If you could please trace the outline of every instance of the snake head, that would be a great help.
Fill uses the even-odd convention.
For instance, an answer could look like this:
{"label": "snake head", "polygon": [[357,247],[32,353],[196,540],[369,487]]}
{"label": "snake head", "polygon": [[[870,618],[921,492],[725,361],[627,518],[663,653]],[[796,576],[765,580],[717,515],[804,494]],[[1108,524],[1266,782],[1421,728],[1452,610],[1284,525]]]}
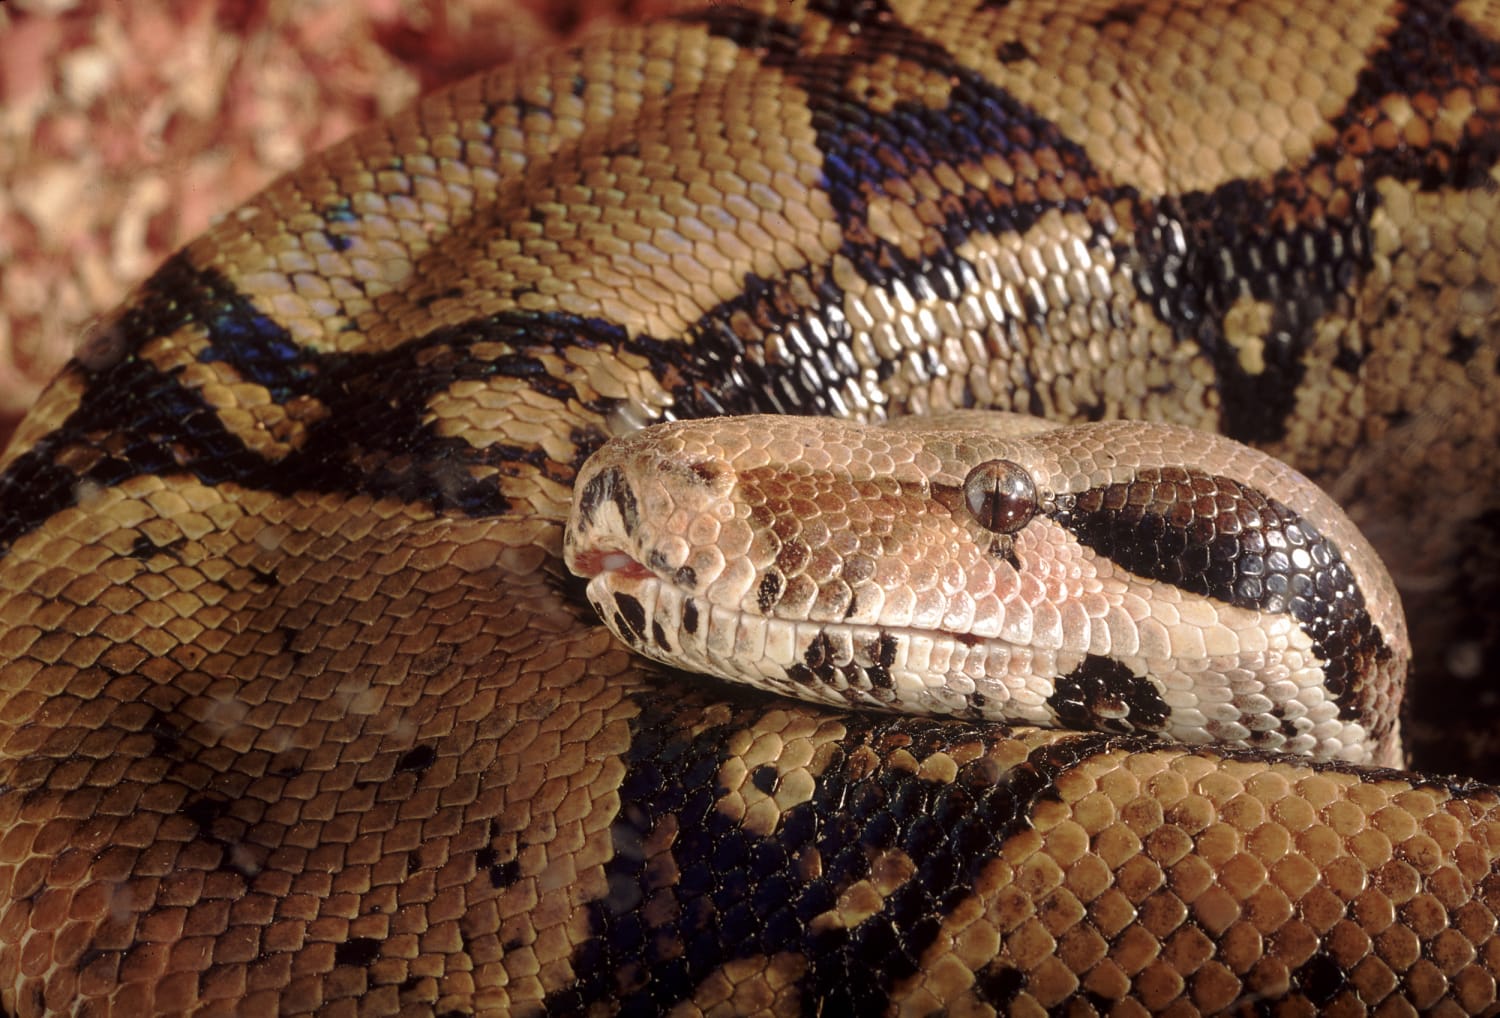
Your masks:
{"label": "snake head", "polygon": [[636,651],[674,666],[820,702],[1172,737],[1366,762],[1399,763],[1396,711],[1409,659],[1404,619],[1390,579],[1363,538],[1317,486],[1271,457],[1219,437],[1172,426],[1116,422],[1059,428],[962,414],[920,430],[805,418],[729,418],[662,425],[610,443],[580,473],[565,541],[566,563],[588,581],[588,597],[606,624]]}

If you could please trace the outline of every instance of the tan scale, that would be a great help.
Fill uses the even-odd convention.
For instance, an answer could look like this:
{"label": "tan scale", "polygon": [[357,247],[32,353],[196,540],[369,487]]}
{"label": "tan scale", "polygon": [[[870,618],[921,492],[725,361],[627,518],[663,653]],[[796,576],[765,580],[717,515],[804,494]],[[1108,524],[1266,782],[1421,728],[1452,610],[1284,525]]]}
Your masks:
{"label": "tan scale", "polygon": [[[744,294],[747,270],[766,274],[767,297],[728,320],[750,363],[775,373],[802,357],[788,317],[860,324],[839,337],[857,369],[807,397],[861,419],[977,401],[1013,409],[1034,393],[1049,413],[1218,421],[1220,370],[1194,340],[1174,335],[1136,284],[1146,236],[1139,203],[1291,175],[1268,221],[1323,232],[1354,213],[1363,159],[1433,155],[1437,188],[1388,177],[1372,181],[1373,265],[1314,322],[1279,451],[1342,492],[1408,586],[1421,667],[1483,654],[1482,633],[1454,630],[1483,599],[1446,581],[1486,571],[1485,512],[1495,512],[1495,195],[1442,176],[1442,147],[1495,136],[1495,76],[1378,98],[1342,136],[1330,126],[1412,3],[979,5],[958,0],[851,6],[874,21],[850,26],[826,3],[710,4],[707,18],[616,30],[459,85],[312,160],[190,245],[176,268],[244,300],[318,370],[330,355],[399,357],[432,333],[489,314],[596,315],[625,345],[489,337],[470,366],[536,359],[547,384],[504,373],[443,381],[411,410],[423,440],[447,442],[438,463],[377,442],[388,408],[337,421],[311,389],[283,397],[227,360],[203,360],[209,319],[168,323],[159,309],[203,294],[141,287],[91,335],[0,457],[0,524],[30,521],[0,555],[0,1009],[9,1014],[530,1014],[647,1005],[683,1015],[838,1009],[989,1014],[1211,1012],[1276,1002],[1284,1013],[1493,1012],[1500,964],[1500,796],[1488,785],[1028,728],[868,716],[713,688],[691,688],[632,655],[595,622],[560,563],[567,487],[585,455],[611,434],[686,411],[714,346],[685,327]],[[872,117],[944,108],[964,70],[1051,122],[1093,169],[1089,178],[1038,140],[861,178],[864,210],[841,224],[802,71],[838,61],[837,87]],[[859,945],[841,956],[814,939],[754,945],[683,926],[735,880],[770,877],[799,894],[831,891],[820,911]],[[956,849],[952,881],[921,867],[948,843],[865,849],[832,833],[899,814],[890,792],[969,798],[985,836]],[[221,476],[175,433],[177,410],[108,402],[104,379],[182,368],[170,391],[202,400],[209,422],[249,449],[257,477]],[[950,254],[992,267],[950,308],[908,278],[864,279],[853,259],[881,236],[915,259]],[[441,468],[437,495],[341,489],[297,457],[334,424],[348,427],[339,468]],[[938,230],[957,194],[1039,214],[1027,233]],[[707,860],[686,850],[709,829],[773,859],[768,876],[724,859],[723,881],[701,894]],[[898,973],[878,931],[913,928],[906,901],[941,891]],[[1494,43],[1493,5],[1463,0],[1451,26]],[[498,496],[490,516],[444,502],[456,480]],[[123,476],[105,469],[149,453],[185,467]],[[734,38],[739,18],[778,18],[795,32]],[[660,961],[689,957],[690,946],[709,956],[667,987]],[[1011,787],[1032,792],[1004,815],[992,795]],[[662,807],[693,792],[707,812]],[[787,844],[810,825],[823,840]]]}
{"label": "tan scale", "polygon": [[[1137,185],[1148,196],[1214,187],[1230,180],[1255,177],[1304,160],[1315,145],[1328,141],[1326,121],[1352,92],[1362,57],[1393,24],[1387,5],[1301,4],[1290,2],[1238,8],[1207,3],[1118,5],[1100,0],[1034,17],[1024,9],[957,5],[965,14],[928,22],[925,32],[1059,124],[1067,137],[1097,139],[1096,157],[1115,181]],[[1308,70],[1301,58],[1311,51],[1328,56],[1333,75]],[[1009,63],[996,53],[1012,42],[1024,46],[1031,59]],[[1151,50],[1137,49],[1140,39],[1156,39]]]}

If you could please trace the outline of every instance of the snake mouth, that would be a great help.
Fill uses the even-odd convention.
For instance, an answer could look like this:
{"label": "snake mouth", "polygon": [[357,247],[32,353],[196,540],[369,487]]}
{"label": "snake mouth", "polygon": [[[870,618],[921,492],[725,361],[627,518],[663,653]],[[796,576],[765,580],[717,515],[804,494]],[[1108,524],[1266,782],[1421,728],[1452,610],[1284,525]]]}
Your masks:
{"label": "snake mouth", "polygon": [[[659,597],[664,591],[681,600],[687,620],[676,619],[687,636],[694,635],[694,611],[699,618],[709,611],[720,617],[733,617],[739,625],[765,625],[796,626],[825,633],[880,632],[897,635],[904,639],[924,639],[955,642],[969,648],[987,644],[1007,644],[1003,637],[917,627],[849,623],[841,620],[813,618],[791,619],[717,603],[684,587],[679,577],[664,575],[641,562],[629,553],[613,548],[589,548],[575,555],[570,569],[589,581],[592,590],[597,582],[599,591],[617,595],[624,588],[648,583],[653,584],[652,592]],[[621,639],[642,636],[641,626],[633,626]],[[606,623],[614,620],[597,602],[594,606]],[[635,609],[627,604],[626,622],[631,622]]]}
{"label": "snake mouth", "polygon": [[1360,725],[1337,718],[1337,706],[1311,678],[1291,684],[1283,674],[1279,685],[1295,689],[1290,703],[1266,684],[1264,655],[1210,656],[1187,664],[1158,658],[1096,656],[1086,650],[1018,645],[1007,640],[901,626],[776,618],[734,605],[717,604],[646,567],[629,554],[612,549],[590,550],[579,556],[578,571],[590,570],[586,597],[606,626],[635,652],[687,673],[700,673],[785,696],[837,706],[933,714],[999,722],[1163,735],[1187,743],[1221,742],[1253,748],[1367,762],[1373,747]]}
{"label": "snake mouth", "polygon": [[591,579],[602,574],[611,573],[630,579],[641,579],[656,576],[651,570],[626,552],[608,548],[594,548],[578,553],[570,564],[571,570],[583,578]]}
{"label": "snake mouth", "polygon": [[811,699],[835,705],[976,717],[993,716],[985,701],[1009,701],[1006,714],[1009,720],[1046,724],[1051,716],[1035,687],[1019,684],[1006,692],[997,687],[997,661],[1013,651],[991,641],[944,639],[944,634],[884,626],[774,618],[732,606],[716,604],[647,569],[624,553],[605,554],[596,559],[601,568],[590,577],[586,596],[605,625],[637,653],[682,670],[696,672],[803,700]]}

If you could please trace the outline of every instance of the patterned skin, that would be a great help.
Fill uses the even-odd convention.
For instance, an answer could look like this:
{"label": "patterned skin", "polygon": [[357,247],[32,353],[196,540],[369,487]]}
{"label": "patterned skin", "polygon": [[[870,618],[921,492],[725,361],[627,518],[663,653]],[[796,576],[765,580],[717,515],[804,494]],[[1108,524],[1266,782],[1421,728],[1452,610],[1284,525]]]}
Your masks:
{"label": "patterned skin", "polygon": [[716,5],[478,77],[312,160],[169,260],[82,346],[0,456],[0,1002],[6,1014],[936,1013],[1493,1011],[1500,963],[1500,792],[1480,782],[1161,743],[1156,738],[830,710],[697,682],[640,661],[606,632],[559,559],[573,480],[606,437],[657,419],[761,411],[869,418],[972,404],[1072,419],[1141,417],[1206,427],[1266,448],[1331,487],[1406,589],[1419,679],[1494,674],[1495,615],[1482,596],[1497,555],[1500,33],[1494,8],[1473,0],[1048,3],[760,0]]}
{"label": "patterned skin", "polygon": [[638,651],[665,663],[812,701],[1092,730],[1163,733],[1173,739],[1394,766],[1402,763],[1398,711],[1409,662],[1405,623],[1393,583],[1368,545],[1331,501],[1305,478],[1263,454],[1218,436],[1167,425],[1116,422],[1048,428],[1035,417],[952,412],[878,428],[833,419],[754,416],[669,424],[614,441],[589,460],[579,477],[563,548],[570,569],[590,579],[588,598],[613,632]]}

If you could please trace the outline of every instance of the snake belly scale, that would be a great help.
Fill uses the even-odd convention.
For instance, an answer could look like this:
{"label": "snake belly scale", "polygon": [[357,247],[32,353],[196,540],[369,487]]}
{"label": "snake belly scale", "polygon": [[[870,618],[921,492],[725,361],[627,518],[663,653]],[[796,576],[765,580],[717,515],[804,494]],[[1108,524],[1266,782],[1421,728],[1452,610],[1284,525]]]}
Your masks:
{"label": "snake belly scale", "polygon": [[1053,3],[767,0],[711,5],[474,78],[313,159],[170,259],[88,338],[0,456],[0,1001],[5,1014],[793,1014],[1488,1013],[1500,998],[1500,791],[1479,781],[1096,733],[833,710],[692,681],[636,658],[604,629],[561,562],[563,525],[581,464],[610,436],[656,420],[768,411],[859,418],[984,406],[1067,420],[1147,418],[1215,430],[1279,455],[1331,489],[1383,555],[1408,603],[1418,680],[1493,675],[1496,619],[1482,598],[1499,545],[1500,11],[1483,0]]}

